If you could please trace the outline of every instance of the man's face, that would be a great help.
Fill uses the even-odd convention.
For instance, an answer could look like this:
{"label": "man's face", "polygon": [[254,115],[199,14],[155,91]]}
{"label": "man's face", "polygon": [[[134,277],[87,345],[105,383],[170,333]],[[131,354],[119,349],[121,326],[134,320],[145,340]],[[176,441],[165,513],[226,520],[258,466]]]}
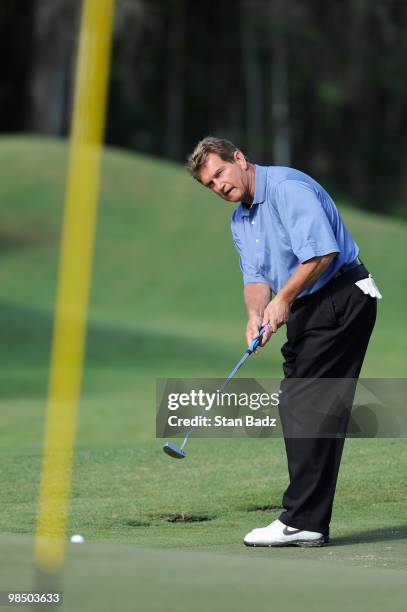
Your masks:
{"label": "man's face", "polygon": [[201,169],[199,176],[202,183],[223,199],[230,202],[238,202],[243,200],[247,194],[249,182],[247,172],[247,163],[245,157],[240,151],[235,151],[235,162],[230,162],[222,160],[217,153],[209,153],[204,164]]}

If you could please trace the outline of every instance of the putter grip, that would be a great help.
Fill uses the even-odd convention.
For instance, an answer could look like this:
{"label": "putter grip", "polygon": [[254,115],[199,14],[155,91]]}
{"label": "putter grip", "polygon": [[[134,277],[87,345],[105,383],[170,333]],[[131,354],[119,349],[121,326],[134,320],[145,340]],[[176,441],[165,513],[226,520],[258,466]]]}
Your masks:
{"label": "putter grip", "polygon": [[260,345],[263,333],[264,333],[266,326],[262,326],[259,330],[259,333],[257,337],[252,340],[248,347],[248,350],[249,354],[253,353],[258,347]]}

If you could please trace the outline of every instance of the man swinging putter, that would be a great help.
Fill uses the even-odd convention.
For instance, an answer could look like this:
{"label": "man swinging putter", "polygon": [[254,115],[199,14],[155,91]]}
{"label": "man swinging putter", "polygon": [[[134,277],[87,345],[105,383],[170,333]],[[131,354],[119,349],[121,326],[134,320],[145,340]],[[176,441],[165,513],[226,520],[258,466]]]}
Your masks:
{"label": "man swinging putter", "polygon": [[[282,348],[286,386],[292,379],[358,379],[376,317],[377,298],[382,298],[373,279],[359,258],[359,249],[346,227],[331,197],[316,181],[306,174],[293,168],[252,164],[238,148],[229,141],[208,136],[199,142],[187,161],[187,168],[191,175],[226,201],[238,204],[232,215],[231,226],[235,246],[239,254],[244,286],[244,299],[247,311],[246,339],[248,344],[258,335],[261,326],[267,325],[260,346],[265,346],[272,334],[283,324],[287,324],[287,341]],[[290,483],[283,497],[284,511],[279,518],[266,527],[254,529],[245,536],[244,543],[249,546],[321,546],[328,541],[332,507],[349,414],[340,420],[334,436],[310,435],[306,425],[314,419],[315,402],[311,402],[303,413],[295,401],[288,401],[291,393],[283,393],[279,409],[284,434]],[[295,421],[297,429],[293,436],[291,424]]]}

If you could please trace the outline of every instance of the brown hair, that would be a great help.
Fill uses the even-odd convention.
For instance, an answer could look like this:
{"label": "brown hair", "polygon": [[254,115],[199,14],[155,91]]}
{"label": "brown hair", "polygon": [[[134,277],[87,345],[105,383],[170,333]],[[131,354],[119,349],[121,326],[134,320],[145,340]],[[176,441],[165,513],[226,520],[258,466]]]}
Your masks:
{"label": "brown hair", "polygon": [[198,142],[194,150],[188,158],[185,166],[189,173],[196,179],[200,181],[199,173],[206,160],[209,153],[216,153],[223,161],[234,162],[234,153],[240,150],[234,144],[227,140],[212,136],[208,136]]}

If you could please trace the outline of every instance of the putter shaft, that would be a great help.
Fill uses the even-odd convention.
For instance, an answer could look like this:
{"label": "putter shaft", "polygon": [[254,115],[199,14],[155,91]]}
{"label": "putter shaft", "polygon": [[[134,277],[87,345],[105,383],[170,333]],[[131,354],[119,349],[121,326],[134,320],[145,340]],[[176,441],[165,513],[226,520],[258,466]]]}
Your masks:
{"label": "putter shaft", "polygon": [[[252,340],[247,349],[242,356],[223,383],[217,393],[221,393],[232,378],[250,355],[257,349],[261,342],[262,337],[268,323],[259,329],[259,333],[257,337]],[[191,434],[196,428],[198,426],[194,426],[188,429],[183,441],[181,447],[177,447],[174,443],[167,442],[162,449],[169,455],[175,458],[184,458],[187,452],[183,450]],[[205,410],[201,412],[203,414]]]}

